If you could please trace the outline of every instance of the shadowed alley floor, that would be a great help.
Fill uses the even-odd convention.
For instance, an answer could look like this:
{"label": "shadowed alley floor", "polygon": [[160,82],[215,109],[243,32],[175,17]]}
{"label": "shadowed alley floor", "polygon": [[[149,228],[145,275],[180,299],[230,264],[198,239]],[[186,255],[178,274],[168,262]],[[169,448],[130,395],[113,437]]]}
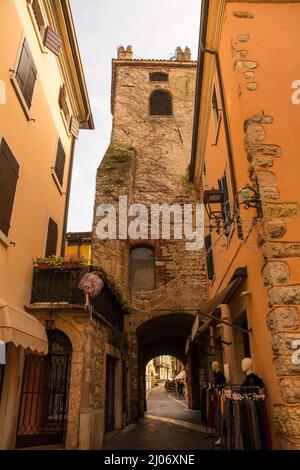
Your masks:
{"label": "shadowed alley floor", "polygon": [[115,434],[107,440],[103,450],[208,450],[211,448],[211,440],[207,438],[204,427],[200,423],[200,412],[188,409],[187,404],[185,400],[178,400],[175,395],[165,391],[164,386],[163,385],[153,389],[148,393],[147,400],[147,413],[145,413],[145,418],[141,419],[138,424],[131,425],[122,431]]}

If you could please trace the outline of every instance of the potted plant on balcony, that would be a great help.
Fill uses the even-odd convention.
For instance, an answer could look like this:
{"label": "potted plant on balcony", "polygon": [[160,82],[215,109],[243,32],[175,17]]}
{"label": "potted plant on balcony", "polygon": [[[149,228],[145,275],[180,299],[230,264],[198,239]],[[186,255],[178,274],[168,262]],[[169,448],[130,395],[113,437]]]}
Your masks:
{"label": "potted plant on balcony", "polygon": [[63,269],[78,269],[85,265],[84,258],[75,256],[70,256],[70,257],[63,259],[62,266]]}
{"label": "potted plant on balcony", "polygon": [[64,260],[62,257],[57,257],[53,255],[52,255],[48,257],[38,257],[34,259],[33,264],[34,267],[39,269],[42,270],[57,269],[61,269],[62,264]]}

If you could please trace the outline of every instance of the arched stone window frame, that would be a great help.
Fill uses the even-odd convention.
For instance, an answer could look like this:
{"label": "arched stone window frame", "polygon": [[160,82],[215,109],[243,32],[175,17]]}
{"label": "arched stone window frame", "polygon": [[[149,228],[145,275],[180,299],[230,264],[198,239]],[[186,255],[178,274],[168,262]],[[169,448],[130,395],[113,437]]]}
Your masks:
{"label": "arched stone window frame", "polygon": [[[130,288],[131,292],[139,292],[144,290],[150,292],[156,289],[156,251],[154,246],[150,244],[146,243],[138,243],[140,244],[135,244],[131,246],[129,254],[129,274]],[[133,285],[132,278],[132,267],[133,269],[132,262],[132,254],[139,249],[142,249],[145,248],[151,251],[153,255],[153,269],[154,279],[153,286],[150,290],[150,288],[146,289],[135,289]]]}

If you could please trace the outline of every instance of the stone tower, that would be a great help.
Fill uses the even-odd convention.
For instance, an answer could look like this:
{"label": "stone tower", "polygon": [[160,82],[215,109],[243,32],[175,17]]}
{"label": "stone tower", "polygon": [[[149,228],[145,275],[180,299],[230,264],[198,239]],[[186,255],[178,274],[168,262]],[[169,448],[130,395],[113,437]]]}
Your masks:
{"label": "stone tower", "polygon": [[[196,311],[206,297],[206,266],[202,251],[186,251],[186,240],[167,240],[146,238],[135,240],[119,237],[115,240],[99,240],[97,227],[101,217],[97,209],[100,204],[109,203],[118,208],[119,196],[127,196],[129,204],[143,204],[150,209],[150,204],[189,204],[197,202],[197,195],[188,178],[188,169],[190,160],[193,120],[196,62],[191,61],[190,49],[177,48],[174,60],[134,60],[131,45],[125,50],[122,46],[118,50],[118,58],[112,60],[112,80],[111,103],[113,122],[111,143],[98,169],[97,175],[92,253],[92,263],[103,267],[105,271],[116,279],[133,307],[133,313],[126,319],[126,330],[129,346],[126,377],[127,383],[127,416],[131,421],[144,413],[144,372],[147,361],[160,354],[171,354],[185,362],[185,343],[193,322]],[[149,260],[144,263],[151,250],[153,254],[153,275],[149,270]],[[145,248],[140,257],[137,248]],[[137,253],[137,263],[133,266],[135,257]],[[171,216],[172,229],[175,222]]]}

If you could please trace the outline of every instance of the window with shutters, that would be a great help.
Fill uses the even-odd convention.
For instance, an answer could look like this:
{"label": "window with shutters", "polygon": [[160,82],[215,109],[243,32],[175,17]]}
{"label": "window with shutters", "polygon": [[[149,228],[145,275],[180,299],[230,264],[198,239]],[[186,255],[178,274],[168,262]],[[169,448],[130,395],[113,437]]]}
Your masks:
{"label": "window with shutters", "polygon": [[66,127],[68,131],[69,131],[71,116],[70,106],[69,101],[67,96],[67,92],[65,84],[63,84],[60,89],[59,96],[59,105],[62,113],[63,119],[64,117]]}
{"label": "window with shutters", "polygon": [[212,238],[210,233],[209,235],[205,237],[205,245],[206,253],[207,269],[208,279],[211,280],[215,279],[214,278],[214,263],[213,259],[212,242]]}
{"label": "window with shutters", "polygon": [[222,206],[222,210],[225,223],[224,226],[224,232],[228,237],[229,235],[232,227],[231,216],[231,206],[230,202],[228,184],[226,171],[225,171],[223,176],[222,177],[219,181],[219,188],[223,190],[225,193],[224,203]]}
{"label": "window with shutters", "polygon": [[3,137],[0,144],[0,231],[7,237],[9,232],[11,219],[19,173],[19,165],[7,143]]}
{"label": "window with shutters", "polygon": [[46,245],[45,256],[48,257],[54,255],[56,255],[57,248],[58,234],[58,227],[55,221],[51,218],[49,218],[48,226],[47,239]]}
{"label": "window with shutters", "polygon": [[212,102],[211,100],[212,108],[212,113],[213,123],[215,135],[215,145],[217,144],[220,127],[221,119],[221,110],[219,104],[216,88],[214,84],[212,95]]}
{"label": "window with shutters", "polygon": [[46,14],[43,7],[43,2],[40,0],[27,0],[27,4],[29,13],[33,24],[40,47],[42,52],[45,52],[44,47],[48,48],[52,52],[56,55],[59,55],[61,48],[62,43],[62,39],[60,35],[50,27],[47,23]]}
{"label": "window with shutters", "polygon": [[156,288],[155,273],[155,250],[150,246],[147,245],[143,246],[134,247],[131,251],[131,255],[130,260],[131,264],[130,268],[131,278],[131,291],[153,290]]}
{"label": "window with shutters", "polygon": [[156,90],[151,94],[150,99],[150,115],[171,115],[173,114],[172,97],[167,91],[161,90]]}
{"label": "window with shutters", "polygon": [[58,142],[56,155],[54,169],[53,167],[54,172],[60,186],[60,188],[63,184],[64,172],[66,156],[64,148],[60,139],[59,138]]}
{"label": "window with shutters", "polygon": [[79,135],[79,132],[80,124],[76,117],[72,115],[70,103],[69,101],[65,84],[64,84],[60,87],[59,98],[59,104],[64,124],[67,131],[68,135],[70,134],[77,139]]}
{"label": "window with shutters", "polygon": [[33,94],[36,81],[37,77],[37,71],[28,45],[28,41],[24,39],[21,49],[21,51],[16,70],[12,78],[12,82],[21,101],[21,103],[29,119],[29,113],[32,103]]}
{"label": "window with shutters", "polygon": [[46,21],[45,21],[43,12],[39,0],[30,0],[29,3],[31,6],[34,17],[40,36],[43,38],[45,32],[46,26]]}

